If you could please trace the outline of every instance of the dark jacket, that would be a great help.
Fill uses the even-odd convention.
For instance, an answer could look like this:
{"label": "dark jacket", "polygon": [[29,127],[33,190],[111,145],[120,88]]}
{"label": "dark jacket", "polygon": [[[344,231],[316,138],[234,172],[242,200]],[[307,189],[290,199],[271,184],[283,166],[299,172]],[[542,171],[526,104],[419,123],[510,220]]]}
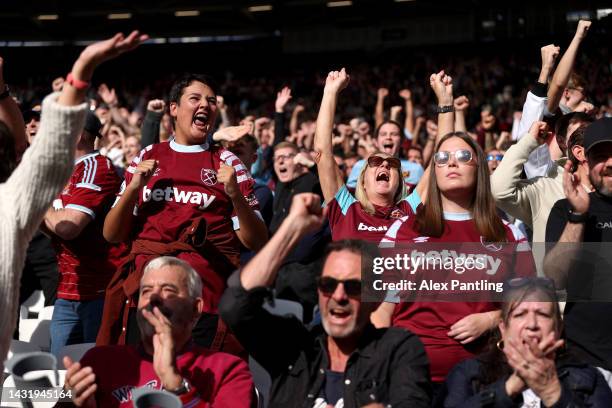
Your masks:
{"label": "dark jacket", "polygon": [[[505,385],[508,375],[488,386],[481,386],[480,380],[482,376],[482,363],[477,359],[470,359],[457,364],[447,377],[446,384],[447,395],[444,401],[444,408],[498,407],[505,408],[522,407],[523,399],[520,393],[514,400],[508,396],[505,390]],[[591,366],[579,363],[557,363],[557,372],[562,388],[560,400],[552,407],[557,408],[590,407],[596,408],[612,406],[612,392],[599,371]]]}
{"label": "dark jacket", "polygon": [[[266,288],[257,288],[247,292],[240,284],[238,274],[234,274],[230,279],[228,288],[222,297],[219,308],[220,314],[244,347],[268,372],[272,379],[269,408],[312,407],[324,384],[325,371],[330,365],[326,348],[327,336],[320,325],[309,330],[295,317],[273,316],[262,307],[264,300],[271,292]],[[432,393],[429,378],[428,360],[421,342],[414,334],[399,328],[377,329],[369,324],[361,338],[358,348],[349,358],[344,376],[344,407],[357,408],[373,402],[378,402],[395,407],[429,407]]]}
{"label": "dark jacket", "polygon": [[321,189],[315,167],[315,170],[311,170],[293,180],[286,183],[277,182],[274,194],[273,211],[273,216],[269,228],[272,234],[279,228],[282,222],[288,214],[294,195],[301,193],[310,192],[322,196]]}

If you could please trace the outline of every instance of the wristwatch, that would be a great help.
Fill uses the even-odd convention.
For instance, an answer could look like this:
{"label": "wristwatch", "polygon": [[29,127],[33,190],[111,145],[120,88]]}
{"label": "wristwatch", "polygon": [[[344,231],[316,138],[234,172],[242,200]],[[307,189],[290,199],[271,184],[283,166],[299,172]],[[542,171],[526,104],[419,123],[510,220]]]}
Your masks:
{"label": "wristwatch", "polygon": [[170,392],[175,395],[179,396],[187,393],[191,391],[191,386],[188,381],[184,378],[183,377],[181,385],[176,389],[175,390],[171,390],[164,388],[166,391]]}
{"label": "wristwatch", "polygon": [[454,110],[455,110],[453,105],[448,105],[444,106],[436,106],[436,113],[443,113],[454,112]]}
{"label": "wristwatch", "polygon": [[588,217],[588,212],[582,213],[574,212],[571,208],[568,212],[568,221],[571,223],[583,223],[587,221]]}
{"label": "wristwatch", "polygon": [[0,94],[0,100],[2,100],[10,96],[10,91],[8,85],[5,84],[4,90]]}

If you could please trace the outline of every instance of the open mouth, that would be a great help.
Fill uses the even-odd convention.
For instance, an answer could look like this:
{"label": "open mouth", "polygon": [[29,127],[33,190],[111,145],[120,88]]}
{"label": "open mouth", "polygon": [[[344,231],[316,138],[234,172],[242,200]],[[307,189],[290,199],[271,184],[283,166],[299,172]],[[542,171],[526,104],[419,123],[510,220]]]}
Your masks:
{"label": "open mouth", "polygon": [[387,143],[383,144],[383,149],[387,151],[393,150],[394,146],[394,144],[392,143]]}
{"label": "open mouth", "polygon": [[329,315],[331,319],[334,323],[344,323],[351,317],[351,313],[349,310],[345,309],[338,308],[334,308],[329,310]]}
{"label": "open mouth", "polygon": [[200,129],[205,129],[208,124],[208,115],[200,112],[201,113],[196,113],[193,118],[193,124]]}
{"label": "open mouth", "polygon": [[383,171],[384,172],[380,172],[377,176],[376,179],[377,183],[378,181],[382,181],[389,182],[390,176],[388,173]]}

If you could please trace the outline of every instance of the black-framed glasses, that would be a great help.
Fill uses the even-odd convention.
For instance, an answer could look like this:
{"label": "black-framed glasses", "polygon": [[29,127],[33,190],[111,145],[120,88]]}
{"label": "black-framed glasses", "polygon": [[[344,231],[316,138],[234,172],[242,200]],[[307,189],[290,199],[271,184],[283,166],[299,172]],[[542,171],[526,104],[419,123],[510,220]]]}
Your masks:
{"label": "black-framed glasses", "polygon": [[401,162],[398,158],[390,157],[385,158],[375,155],[371,155],[367,160],[368,166],[376,168],[380,166],[381,166],[386,160],[390,168],[398,169],[401,168]]}
{"label": "black-framed glasses", "polygon": [[291,153],[284,155],[280,155],[280,154],[274,157],[274,161],[277,162],[281,161],[282,159],[289,160],[294,159],[292,158],[296,156],[296,153]]}
{"label": "black-framed glasses", "polygon": [[349,297],[356,297],[361,295],[361,289],[362,285],[361,280],[357,279],[338,280],[334,278],[325,276],[327,277],[319,277],[317,280],[317,286],[320,291],[326,295],[330,295],[334,293],[339,283],[343,283],[344,290]]}
{"label": "black-framed glasses", "polygon": [[437,166],[442,167],[447,165],[450,159],[451,155],[455,157],[455,160],[459,163],[468,163],[472,160],[473,156],[471,151],[466,149],[461,149],[453,152],[445,151],[439,151],[434,154],[434,162]]}
{"label": "black-framed glasses", "polygon": [[490,154],[486,156],[486,160],[489,161],[502,161],[502,160],[504,156],[503,154],[498,154],[496,155]]}

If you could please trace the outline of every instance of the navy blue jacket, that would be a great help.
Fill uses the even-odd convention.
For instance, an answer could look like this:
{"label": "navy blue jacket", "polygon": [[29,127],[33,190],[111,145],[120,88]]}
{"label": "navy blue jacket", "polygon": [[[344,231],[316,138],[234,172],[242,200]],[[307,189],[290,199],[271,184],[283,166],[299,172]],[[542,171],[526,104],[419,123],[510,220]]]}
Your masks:
{"label": "navy blue jacket", "polygon": [[[507,408],[522,407],[523,399],[521,393],[514,399],[509,397],[505,390],[505,385],[508,375],[488,386],[480,386],[481,370],[481,362],[476,359],[470,359],[457,364],[449,374],[446,381],[446,388],[447,394],[444,400],[444,408],[496,407]],[[557,372],[562,388],[561,396],[558,402],[552,406],[556,408],[591,407],[612,407],[612,391],[598,370],[585,364],[575,363],[558,364],[557,363]]]}

